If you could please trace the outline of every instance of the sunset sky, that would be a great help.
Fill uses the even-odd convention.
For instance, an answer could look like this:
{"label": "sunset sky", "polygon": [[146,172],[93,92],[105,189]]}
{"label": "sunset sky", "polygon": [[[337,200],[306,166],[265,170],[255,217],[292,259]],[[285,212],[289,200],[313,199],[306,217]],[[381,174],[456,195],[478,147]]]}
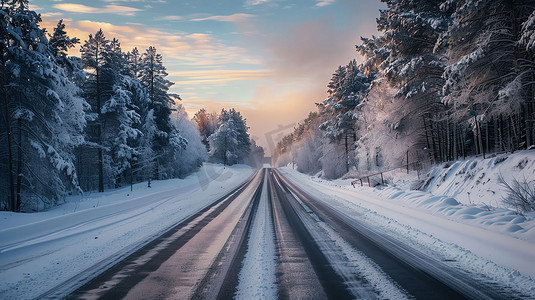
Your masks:
{"label": "sunset sky", "polygon": [[[377,34],[375,21],[383,4],[378,0],[303,0],[299,1],[279,0],[106,0],[83,1],[57,0],[30,0],[31,8],[42,14],[44,27],[51,29],[59,19],[64,19],[69,35],[78,37],[83,42],[89,34],[102,28],[107,38],[118,37],[124,52],[129,51],[136,46],[143,52],[149,45],[155,46],[162,55],[169,74],[168,79],[175,83],[170,92],[180,94],[191,118],[198,109],[204,107],[209,111],[220,111],[221,107],[235,108],[244,114],[254,139],[270,153],[270,142],[289,132],[297,122],[305,118],[315,107],[314,103],[326,98],[326,85],[336,67],[358,57],[354,45],[359,43],[359,37]],[[70,53],[79,57],[79,47]]]}

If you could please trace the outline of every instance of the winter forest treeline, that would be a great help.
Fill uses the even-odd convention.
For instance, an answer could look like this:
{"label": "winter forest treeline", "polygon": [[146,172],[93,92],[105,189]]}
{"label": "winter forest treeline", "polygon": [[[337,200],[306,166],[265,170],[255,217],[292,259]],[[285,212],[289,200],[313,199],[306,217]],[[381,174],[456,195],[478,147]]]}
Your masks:
{"label": "winter forest treeline", "polygon": [[183,106],[177,103],[181,97],[168,92],[173,83],[166,79],[167,74],[161,56],[153,46],[141,52],[137,48],[125,53],[117,39],[107,39],[102,29],[91,35],[81,44],[80,57],[67,56],[67,51],[81,41],[77,38],[69,37],[61,20],[50,34],[40,27],[41,16],[28,8],[28,0],[2,1],[0,13],[0,86],[1,90],[0,141],[0,210],[31,211],[55,205],[68,194],[103,190],[146,180],[183,177],[197,169],[206,159],[227,164],[260,161],[264,151],[250,140],[245,120],[240,113],[233,109],[216,114],[210,114],[209,129],[204,128],[200,117],[205,111],[201,110],[193,120],[189,120]]}
{"label": "winter forest treeline", "polygon": [[530,148],[535,142],[535,0],[382,0],[388,7],[380,12],[377,24],[380,35],[361,39],[355,50],[365,58],[361,64],[354,60],[336,69],[328,85],[328,98],[317,104],[318,111],[312,113],[277,145],[273,158],[277,165],[295,164],[299,171],[314,174],[321,171],[324,177],[336,178],[347,174],[365,174],[375,170],[383,170],[407,163],[407,152],[411,163],[418,160],[434,163],[452,160],[464,156]]}

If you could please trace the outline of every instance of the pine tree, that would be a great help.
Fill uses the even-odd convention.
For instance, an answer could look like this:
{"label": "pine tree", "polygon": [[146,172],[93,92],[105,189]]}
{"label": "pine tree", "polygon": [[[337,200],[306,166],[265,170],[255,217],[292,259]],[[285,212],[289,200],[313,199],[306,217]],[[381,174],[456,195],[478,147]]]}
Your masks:
{"label": "pine tree", "polygon": [[219,116],[219,127],[209,138],[209,140],[211,147],[210,155],[214,161],[221,162],[226,165],[231,165],[243,162],[249,156],[251,144],[246,124],[246,120],[234,108],[227,111],[224,108]]}
{"label": "pine tree", "polygon": [[104,145],[110,153],[106,156],[108,161],[107,166],[110,179],[116,187],[120,186],[121,180],[125,179],[127,170],[129,169],[133,158],[139,154],[135,146],[142,134],[139,128],[140,116],[137,112],[138,108],[134,103],[134,94],[138,89],[137,82],[126,76],[121,76],[118,81],[114,86],[114,93],[112,97],[107,100],[103,108],[103,112],[106,116],[106,124],[104,132]]}
{"label": "pine tree", "polygon": [[199,132],[201,136],[202,142],[205,146],[208,152],[210,149],[209,140],[209,136],[213,134],[217,130],[218,124],[218,120],[219,118],[216,113],[207,113],[205,109],[201,108],[195,115],[193,119],[197,124]]}
{"label": "pine tree", "polygon": [[[154,141],[160,132],[152,130],[157,126],[158,120],[153,111],[152,102],[149,97],[148,89],[136,78],[132,78],[134,66],[128,63],[128,56],[122,52],[120,42],[116,39],[107,42],[100,30],[95,36],[90,38],[82,52],[88,66],[97,66],[95,74],[89,74],[89,82],[86,86],[86,92],[89,97],[93,97],[96,108],[97,141],[96,146],[102,159],[102,171],[99,161],[99,188],[105,184],[112,187],[120,186],[127,178],[133,179],[134,167],[137,173],[142,173],[152,168],[152,158],[147,157],[153,151],[148,151],[146,147],[154,148]],[[168,144],[174,146],[174,128],[171,128]],[[149,136],[153,140],[149,141],[145,136]]]}
{"label": "pine tree", "polygon": [[328,119],[319,126],[325,132],[325,136],[329,139],[331,143],[340,143],[344,146],[343,155],[343,159],[346,173],[349,172],[351,152],[354,144],[357,139],[357,134],[356,121],[358,117],[357,108],[365,98],[371,82],[373,79],[371,72],[369,77],[365,76],[354,59],[345,67],[340,66],[333,75],[328,85],[328,89],[329,98],[318,104],[318,110]]}
{"label": "pine tree", "polygon": [[[397,89],[396,98],[404,103],[398,110],[390,113],[390,127],[403,137],[414,141],[411,151],[416,151],[428,147],[434,155],[435,159],[443,160],[441,144],[443,139],[441,135],[443,123],[439,122],[442,117],[444,108],[438,93],[443,82],[442,75],[444,67],[443,57],[436,55],[433,51],[440,34],[446,30],[450,21],[449,12],[438,9],[443,1],[435,0],[431,1],[415,0],[400,0],[398,1],[386,1],[388,8],[380,13],[380,17],[377,22],[379,30],[385,33],[385,46],[389,51],[389,63],[383,64],[385,77],[391,85]],[[410,137],[414,133],[419,136]],[[426,143],[431,138],[432,142]]]}
{"label": "pine tree", "polygon": [[[450,7],[455,10],[453,15],[454,21],[445,34],[441,45],[451,60],[444,72],[443,101],[455,107],[451,114],[453,118],[465,128],[469,125],[473,135],[473,148],[475,153],[481,153],[492,148],[496,150],[515,150],[523,146],[527,147],[533,143],[533,105],[533,89],[528,87],[533,85],[533,55],[525,48],[521,48],[524,38],[522,24],[528,24],[529,16],[535,5],[535,1],[458,1]],[[443,8],[449,3],[445,2]]]}
{"label": "pine tree", "polygon": [[54,30],[52,35],[49,34],[49,44],[53,52],[54,56],[63,58],[67,56],[67,51],[71,48],[75,47],[79,43],[79,39],[75,37],[71,39],[67,34],[65,30],[65,25],[62,18],[58,23]]}
{"label": "pine tree", "polygon": [[166,79],[167,75],[166,69],[163,64],[163,59],[161,55],[157,53],[156,48],[150,46],[141,57],[140,71],[139,73],[141,82],[147,88],[150,100],[149,109],[153,110],[154,121],[157,129],[153,134],[152,146],[155,157],[155,163],[154,178],[158,179],[171,177],[173,172],[172,164],[168,164],[172,159],[176,148],[185,147],[186,143],[181,137],[176,129],[172,126],[170,117],[171,113],[171,106],[175,103],[168,90],[174,84]]}
{"label": "pine tree", "polygon": [[27,1],[13,1],[8,4],[3,1],[1,10],[0,37],[0,56],[2,85],[3,121],[0,126],[7,142],[6,147],[1,150],[7,153],[7,177],[9,189],[9,209],[15,211],[39,208],[41,204],[48,205],[56,203],[69,189],[79,189],[72,153],[72,148],[81,142],[81,132],[85,124],[84,102],[78,95],[78,90],[73,85],[62,66],[57,63],[57,58],[45,35],[44,29],[39,28],[40,16],[33,11],[29,10]]}
{"label": "pine tree", "polygon": [[87,79],[84,85],[85,97],[90,104],[94,115],[93,120],[90,124],[90,130],[88,134],[91,142],[90,147],[97,148],[97,160],[96,158],[98,173],[98,192],[104,192],[104,155],[102,145],[102,134],[103,120],[102,107],[106,98],[111,94],[113,80],[110,79],[112,70],[108,69],[106,65],[107,57],[110,52],[110,42],[105,37],[101,28],[95,35],[90,34],[88,40],[86,40],[80,51],[84,69],[93,70],[87,74]]}
{"label": "pine tree", "polygon": [[196,121],[189,119],[187,114],[183,105],[176,105],[176,113],[173,114],[172,120],[174,127],[178,129],[182,137],[187,140],[187,147],[182,147],[175,151],[175,156],[176,166],[178,170],[178,176],[182,178],[189,174],[200,167],[207,157],[207,151],[198,132]]}
{"label": "pine tree", "polygon": [[136,46],[132,51],[127,53],[126,56],[127,61],[131,76],[134,78],[139,79],[140,75],[141,61],[141,55],[138,50]]}

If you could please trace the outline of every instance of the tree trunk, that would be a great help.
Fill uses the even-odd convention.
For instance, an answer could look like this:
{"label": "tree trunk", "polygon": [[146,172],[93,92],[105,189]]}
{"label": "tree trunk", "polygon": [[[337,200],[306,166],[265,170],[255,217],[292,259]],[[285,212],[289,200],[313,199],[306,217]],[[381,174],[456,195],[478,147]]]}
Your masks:
{"label": "tree trunk", "polygon": [[[442,139],[443,141],[442,134],[442,127],[439,121],[435,121],[431,120],[431,124],[434,124],[434,128],[433,132],[436,132],[436,147],[434,140],[433,140],[434,148],[438,150],[434,153],[437,153],[437,158],[439,162],[443,162],[443,154]],[[436,114],[435,115],[435,120],[439,119],[438,118]],[[434,139],[435,134],[434,133],[433,138]]]}
{"label": "tree trunk", "polygon": [[465,141],[466,137],[466,135],[462,128],[459,128],[459,142],[461,150],[463,155],[463,159],[466,159],[467,153]]}
{"label": "tree trunk", "polygon": [[349,171],[349,162],[348,139],[347,132],[345,135],[345,157],[346,171],[346,175]]}
{"label": "tree trunk", "polygon": [[516,151],[518,148],[517,142],[518,138],[517,131],[517,127],[515,123],[513,115],[511,115],[510,118],[511,126],[510,126],[512,131],[511,138],[512,152]]}
{"label": "tree trunk", "polygon": [[485,125],[485,134],[486,132],[485,141],[485,146],[484,148],[487,153],[491,150],[489,150],[490,145],[489,136],[489,122],[486,122]]}
{"label": "tree trunk", "polygon": [[495,116],[493,119],[494,139],[494,151],[500,151],[499,136],[498,120]]}
{"label": "tree trunk", "polygon": [[434,163],[437,163],[438,161],[438,151],[436,133],[437,129],[435,124],[434,124],[433,120],[430,119],[429,122],[430,126],[431,136],[432,150]]}
{"label": "tree trunk", "polygon": [[453,149],[453,153],[452,160],[453,158],[456,160],[458,159],[458,155],[457,140],[457,123],[455,122],[453,122],[453,131],[452,129],[453,135],[452,139],[453,143],[452,142]]}
{"label": "tree trunk", "polygon": [[445,120],[446,126],[446,140],[445,155],[446,161],[452,160],[451,159],[452,155],[451,136],[450,125],[447,119]]}
{"label": "tree trunk", "polygon": [[479,120],[475,119],[476,123],[476,127],[478,138],[479,149],[482,154],[483,154],[483,158],[485,158],[485,150],[483,146],[482,135],[482,133]]}
{"label": "tree trunk", "polygon": [[529,119],[530,115],[529,110],[529,106],[527,102],[525,106],[524,107],[525,130],[525,135],[526,149],[530,147],[531,141],[530,128]]}
{"label": "tree trunk", "polygon": [[[12,131],[10,122],[9,99],[7,88],[8,85],[6,77],[6,63],[5,58],[2,54],[2,72],[1,76],[2,82],[2,89],[4,109],[6,124],[7,143],[8,161],[8,170],[9,192],[9,205],[11,211],[15,211],[16,207],[15,194],[13,172],[13,160],[12,137]],[[3,43],[0,53],[4,54]]]}
{"label": "tree trunk", "polygon": [[22,161],[23,157],[22,144],[22,121],[20,117],[17,121],[18,125],[18,143],[17,148],[18,152],[17,171],[16,196],[17,194],[16,207],[16,211],[20,211],[21,203],[22,201],[21,196],[22,174]]}
{"label": "tree trunk", "polygon": [[[430,151],[432,150],[430,144],[428,130],[426,122],[425,116],[422,116],[424,126],[424,130],[426,139],[426,145],[428,150]],[[433,156],[431,152],[429,152],[429,155],[432,160],[432,158]]]}
{"label": "tree trunk", "polygon": [[[96,72],[97,98],[97,131],[98,147],[99,145],[97,156],[98,154],[98,188],[99,192],[104,192],[104,186],[103,157],[103,152],[101,147],[102,145],[102,126],[101,119],[102,121],[101,110],[101,94],[100,75],[99,68],[97,65]],[[97,59],[98,62],[98,56]]]}

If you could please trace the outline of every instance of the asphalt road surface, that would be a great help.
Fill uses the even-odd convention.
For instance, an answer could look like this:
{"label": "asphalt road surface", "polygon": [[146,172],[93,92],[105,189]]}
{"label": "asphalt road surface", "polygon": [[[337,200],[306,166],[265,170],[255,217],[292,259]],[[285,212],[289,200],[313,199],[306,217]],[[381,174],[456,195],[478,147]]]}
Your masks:
{"label": "asphalt road surface", "polygon": [[[351,248],[366,256],[404,297],[420,299],[497,299],[512,298],[507,290],[477,281],[468,274],[432,257],[429,257],[399,240],[375,232],[369,224],[361,224],[356,216],[351,216],[308,193],[299,189],[273,169],[263,168],[254,177],[208,207],[187,219],[71,293],[67,298],[76,299],[232,299],[235,295],[239,281],[239,277],[251,232],[251,224],[261,199],[267,199],[272,220],[277,260],[276,272],[278,295],[279,299],[374,299],[380,296],[380,289],[360,274],[355,263],[332,237],[334,232]],[[268,197],[261,198],[263,185],[267,186]],[[53,298],[54,293],[48,293],[43,298]]]}

